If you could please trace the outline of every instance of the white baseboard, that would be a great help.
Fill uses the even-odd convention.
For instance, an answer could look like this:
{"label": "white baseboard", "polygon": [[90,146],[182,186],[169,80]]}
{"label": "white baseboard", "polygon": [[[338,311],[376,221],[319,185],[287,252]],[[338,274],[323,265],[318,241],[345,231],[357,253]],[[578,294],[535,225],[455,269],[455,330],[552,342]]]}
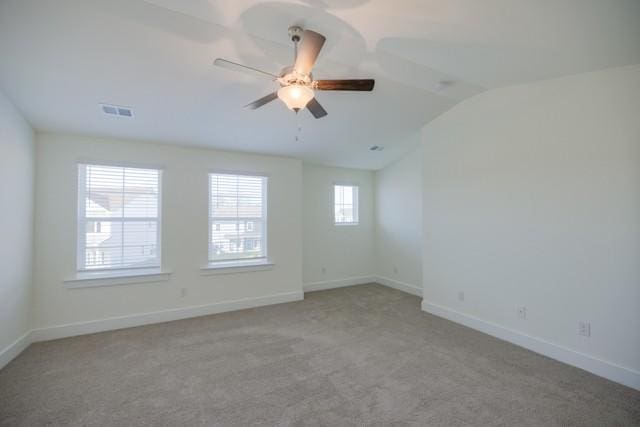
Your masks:
{"label": "white baseboard", "polygon": [[250,298],[211,304],[172,309],[133,315],[101,319],[92,321],[73,323],[37,329],[32,330],[32,341],[36,342],[119,329],[183,319],[232,311],[263,306],[303,300],[304,296],[303,291],[277,294],[262,297]]}
{"label": "white baseboard", "polygon": [[[304,296],[303,292],[292,292],[254,298],[249,298],[219,303],[166,310],[135,315],[103,319],[92,321],[61,325],[33,330],[26,333],[0,352],[0,370],[34,342],[42,341],[144,325],[276,304],[302,300]],[[640,390],[640,372],[605,361],[549,342],[458,311],[423,300],[422,310],[515,344],[541,354],[635,389]],[[415,295],[421,295],[421,289],[411,285],[386,278],[373,276],[363,276],[354,278],[306,284],[303,289],[308,292],[374,282]]]}
{"label": "white baseboard", "polygon": [[12,360],[16,357],[30,345],[32,341],[31,335],[31,331],[29,331],[23,335],[4,349],[0,350],[0,370],[5,366]]}
{"label": "white baseboard", "polygon": [[386,277],[378,276],[375,279],[376,283],[392,288],[417,296],[422,297],[423,293],[421,287],[398,281]]}
{"label": "white baseboard", "polygon": [[361,276],[335,280],[309,283],[303,284],[304,292],[309,292],[332,289],[370,283],[376,283],[417,296],[422,297],[422,288],[420,287],[381,276],[372,275],[370,276]]}
{"label": "white baseboard", "polygon": [[359,277],[351,277],[343,279],[306,283],[303,286],[304,292],[310,292],[344,287],[362,284],[372,283],[376,282],[376,276],[361,276]]}
{"label": "white baseboard", "polygon": [[582,369],[592,373],[635,389],[640,390],[640,372],[606,361],[591,356],[505,327],[446,307],[423,300],[422,305],[422,310],[429,313],[463,325],[517,345],[562,362]]}

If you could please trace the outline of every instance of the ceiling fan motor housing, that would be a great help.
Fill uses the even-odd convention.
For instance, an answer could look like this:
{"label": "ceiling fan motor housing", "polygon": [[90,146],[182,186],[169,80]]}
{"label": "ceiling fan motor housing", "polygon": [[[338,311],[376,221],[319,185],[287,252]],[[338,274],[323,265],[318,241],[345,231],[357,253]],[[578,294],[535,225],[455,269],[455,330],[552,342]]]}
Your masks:
{"label": "ceiling fan motor housing", "polygon": [[288,33],[292,41],[292,42],[296,43],[300,41],[304,30],[299,26],[292,26],[288,28]]}
{"label": "ceiling fan motor housing", "polygon": [[311,86],[313,81],[313,76],[310,72],[307,76],[299,73],[295,70],[293,65],[287,66],[282,69],[279,76],[278,81],[281,86],[296,85]]}

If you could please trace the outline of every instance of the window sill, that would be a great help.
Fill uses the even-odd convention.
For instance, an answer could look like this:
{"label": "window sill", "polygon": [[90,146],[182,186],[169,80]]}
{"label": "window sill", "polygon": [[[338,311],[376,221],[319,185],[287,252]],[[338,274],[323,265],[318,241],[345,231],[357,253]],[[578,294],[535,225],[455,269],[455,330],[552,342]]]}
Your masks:
{"label": "window sill", "polygon": [[85,288],[107,286],[113,286],[137,283],[141,283],[165,281],[169,280],[172,271],[163,271],[159,269],[141,269],[139,270],[124,270],[116,272],[79,272],[74,276],[64,280],[65,287],[73,289],[76,288]]}
{"label": "window sill", "polygon": [[275,264],[268,260],[260,260],[258,261],[237,261],[210,263],[206,266],[201,268],[201,275],[207,275],[230,274],[249,272],[272,270]]}
{"label": "window sill", "polygon": [[357,226],[360,224],[357,222],[345,222],[341,223],[334,223],[335,226]]}

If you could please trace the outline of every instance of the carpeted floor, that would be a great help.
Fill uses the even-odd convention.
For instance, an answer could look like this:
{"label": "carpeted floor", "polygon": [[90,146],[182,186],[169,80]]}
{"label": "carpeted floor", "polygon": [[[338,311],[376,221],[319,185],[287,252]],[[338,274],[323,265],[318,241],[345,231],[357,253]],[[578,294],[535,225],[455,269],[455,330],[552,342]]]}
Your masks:
{"label": "carpeted floor", "polygon": [[0,372],[0,425],[94,425],[98,426],[161,425],[191,426],[198,425],[509,425],[640,425],[640,393],[488,336],[422,312],[419,298],[373,284],[307,294],[304,301],[34,344]]}

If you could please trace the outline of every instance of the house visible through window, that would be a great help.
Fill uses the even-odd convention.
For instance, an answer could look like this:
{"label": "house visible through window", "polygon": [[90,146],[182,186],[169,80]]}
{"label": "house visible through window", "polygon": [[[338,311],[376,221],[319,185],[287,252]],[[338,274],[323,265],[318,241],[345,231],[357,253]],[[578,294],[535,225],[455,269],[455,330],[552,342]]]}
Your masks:
{"label": "house visible through window", "polygon": [[115,270],[160,267],[160,225],[159,204],[161,171],[156,169],[148,169],[88,164],[79,164],[79,184],[78,251],[77,262],[79,271]]}
{"label": "house visible through window", "polygon": [[101,233],[102,223],[99,221],[87,221],[86,224],[87,233]]}
{"label": "house visible through window", "polygon": [[262,176],[237,175],[222,173],[210,173],[209,178],[210,197],[209,202],[209,262],[250,260],[255,259],[266,258],[266,212],[267,178]]}
{"label": "house visible through window", "polygon": [[353,225],[358,224],[358,186],[352,185],[335,184],[334,187],[334,222],[338,225]]}

